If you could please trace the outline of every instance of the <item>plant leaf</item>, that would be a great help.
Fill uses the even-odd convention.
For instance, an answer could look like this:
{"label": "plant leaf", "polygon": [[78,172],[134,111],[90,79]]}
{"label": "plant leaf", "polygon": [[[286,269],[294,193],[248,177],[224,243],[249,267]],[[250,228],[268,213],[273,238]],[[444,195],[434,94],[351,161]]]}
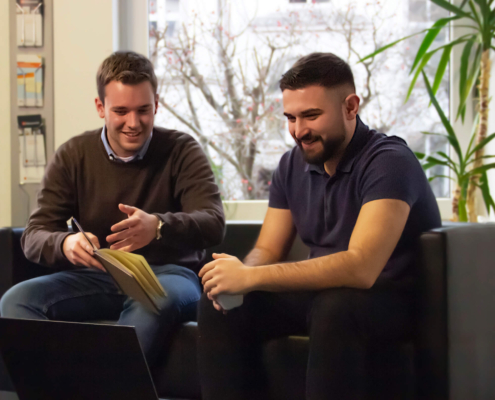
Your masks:
{"label": "plant leaf", "polygon": [[487,27],[486,26],[489,22],[491,12],[489,3],[485,0],[474,0],[478,5],[480,9],[480,13],[483,18],[484,22],[483,23],[483,27]]}
{"label": "plant leaf", "polygon": [[460,61],[460,69],[459,92],[462,99],[466,84],[468,74],[468,70],[471,51],[476,39],[477,38],[473,37],[469,40],[468,40],[464,46]]}
{"label": "plant leaf", "polygon": [[433,42],[438,35],[441,30],[451,21],[459,19],[461,17],[455,16],[454,17],[444,18],[437,20],[428,30],[419,48],[414,61],[411,68],[411,72],[414,70],[420,61],[426,53]]}
{"label": "plant leaf", "polygon": [[427,135],[438,136],[445,137],[447,138],[448,136],[444,134],[431,132],[423,131],[421,131],[422,134]]}
{"label": "plant leaf", "polygon": [[[404,37],[386,45],[378,49],[366,56],[359,60],[358,63],[360,63],[368,59],[372,58],[386,50],[405,40],[428,31],[432,28],[428,28],[430,29],[425,29]],[[454,45],[464,41],[466,36],[473,36],[470,34],[467,34],[446,45]],[[445,18],[450,20],[448,22],[462,18],[458,16],[453,17]],[[441,45],[441,47],[435,50],[440,50],[438,49],[445,47]]]}
{"label": "plant leaf", "polygon": [[434,53],[435,52],[429,52],[424,55],[424,56],[421,63],[417,68],[417,70],[412,80],[407,93],[405,101],[406,102],[408,101],[414,88],[414,86],[419,76],[419,74],[423,72],[423,69],[430,59]]}
{"label": "plant leaf", "polygon": [[492,197],[491,197],[488,178],[486,172],[484,172],[481,177],[480,180],[480,184],[479,186],[481,190],[487,211],[488,215],[490,213],[490,209],[493,209],[495,212],[495,203]]}
{"label": "plant leaf", "polygon": [[468,3],[471,10],[471,12],[477,23],[479,27],[478,29],[481,30],[483,29],[483,23],[480,19],[477,11],[472,0],[470,0],[469,3]]}
{"label": "plant leaf", "polygon": [[[474,37],[472,34],[467,34],[447,44],[440,46],[429,52],[424,55],[422,63],[417,67],[415,75],[411,83],[406,96],[405,102],[407,102],[410,97],[416,81],[418,77],[420,72],[422,71],[426,64],[434,53],[443,49],[450,48],[458,44],[468,41]],[[437,72],[435,76],[435,81],[440,80],[440,83],[444,74],[447,64],[445,64],[444,70],[439,73],[439,69],[441,65],[437,68]]]}
{"label": "plant leaf", "polygon": [[[461,81],[460,84],[459,90],[460,92],[460,102],[458,110],[457,119],[461,114],[462,118],[462,121],[464,121],[465,107],[467,99],[469,95],[472,91],[473,87],[476,83],[478,76],[480,72],[482,49],[482,45],[479,44],[473,61],[469,75],[461,87]],[[461,79],[462,81],[462,58],[461,56]]]}
{"label": "plant leaf", "polygon": [[449,163],[452,170],[457,171],[457,164],[445,153],[441,151],[437,151],[439,152],[435,153],[442,157],[446,159]]}
{"label": "plant leaf", "polygon": [[443,161],[437,158],[432,156],[428,156],[426,159],[426,160],[428,163],[432,163],[436,165],[442,165],[446,166],[450,168],[450,165],[447,161]]}
{"label": "plant leaf", "polygon": [[418,152],[414,152],[414,153],[419,160],[423,160],[425,157],[425,153]]}
{"label": "plant leaf", "polygon": [[470,176],[481,174],[491,169],[495,168],[495,163],[490,163],[492,164],[487,164],[469,171],[469,175],[472,175]]}
{"label": "plant leaf", "polygon": [[491,141],[495,138],[495,133],[492,133],[484,139],[472,149],[470,153],[468,154],[466,158],[470,158],[473,155],[479,150],[484,147]]}
{"label": "plant leaf", "polygon": [[434,163],[424,163],[426,164],[422,164],[422,167],[424,171],[426,171],[432,167],[436,166],[438,164]]}
{"label": "plant leaf", "polygon": [[457,155],[459,160],[459,164],[462,165],[464,160],[461,148],[459,142],[455,133],[449,121],[445,115],[434,95],[426,74],[422,72],[425,83],[430,99],[436,110],[446,130],[448,135],[448,139],[455,151]]}
{"label": "plant leaf", "polygon": [[[486,155],[479,158],[480,159],[484,159],[495,158],[495,155]],[[474,160],[469,160],[471,161],[467,164],[470,164],[476,161],[477,160],[479,159],[472,159]]]}
{"label": "plant leaf", "polygon": [[474,0],[479,6],[482,13],[483,14],[488,13],[486,14],[490,14],[490,7],[487,1],[485,0]]}
{"label": "plant leaf", "polygon": [[460,8],[452,4],[448,1],[444,0],[431,0],[432,2],[441,7],[449,11],[450,11],[458,16],[461,16],[474,20],[473,16],[468,13],[464,11]]}
{"label": "plant leaf", "polygon": [[465,201],[467,198],[467,191],[470,179],[465,179],[462,181],[461,190],[462,197]]}
{"label": "plant leaf", "polygon": [[455,179],[449,176],[445,175],[435,175],[433,176],[428,178],[429,183],[430,182],[435,179],[438,178],[444,178],[449,179],[455,182]]}
{"label": "plant leaf", "polygon": [[402,38],[397,40],[382,47],[378,49],[374,52],[366,56],[358,61],[358,63],[360,63],[370,58],[374,57],[378,54],[394,46],[398,43],[422,33],[428,30],[429,29],[425,29],[425,30],[420,31]]}
{"label": "plant leaf", "polygon": [[468,219],[466,207],[466,202],[462,196],[459,200],[458,204],[459,220],[461,222],[468,222]]}
{"label": "plant leaf", "polygon": [[469,34],[466,34],[450,42],[435,48],[436,49],[431,50],[432,52],[436,52],[446,47],[451,46],[452,47],[456,45],[467,41],[471,38],[476,37],[476,34],[471,34],[473,33]]}
{"label": "plant leaf", "polygon": [[446,47],[445,47],[436,72],[433,85],[432,88],[433,93],[436,94],[439,88],[449,62],[452,48],[452,46],[448,46]]}
{"label": "plant leaf", "polygon": [[473,122],[471,133],[471,137],[466,153],[466,162],[469,158],[469,154],[472,148],[474,142],[476,138],[476,133],[478,128],[479,120],[479,112],[477,112]]}

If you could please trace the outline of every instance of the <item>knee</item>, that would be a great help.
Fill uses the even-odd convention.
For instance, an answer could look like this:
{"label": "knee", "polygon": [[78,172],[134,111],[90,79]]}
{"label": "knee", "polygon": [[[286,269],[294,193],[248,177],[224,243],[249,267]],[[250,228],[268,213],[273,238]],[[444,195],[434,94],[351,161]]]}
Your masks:
{"label": "knee", "polygon": [[359,330],[360,324],[358,316],[362,307],[362,290],[358,289],[344,288],[337,288],[323,291],[315,297],[312,305],[310,322],[313,329],[316,325],[318,330],[322,329],[335,334],[339,333],[346,335],[353,331]]}
{"label": "knee", "polygon": [[[147,313],[145,314],[159,319],[161,324],[168,324],[173,321],[178,322],[190,321],[196,319],[196,309],[200,294],[194,295],[190,294],[182,295],[173,291],[167,291],[167,295],[160,299],[159,298],[157,303],[159,310],[159,314]],[[127,309],[133,314],[142,312],[143,308],[142,304],[130,297],[126,299],[124,306],[124,310]]]}
{"label": "knee", "polygon": [[195,309],[201,295],[201,290],[196,277],[193,272],[185,268],[171,265],[171,267],[177,267],[177,271],[173,270],[169,271],[170,273],[163,274],[159,276],[159,280],[166,293],[165,297],[161,298],[159,303],[161,309],[165,314],[174,313],[181,313],[191,309]]}
{"label": "knee", "polygon": [[22,282],[14,286],[7,291],[0,300],[0,316],[8,318],[14,318],[18,317],[22,314],[22,310],[27,306],[33,303],[32,295],[33,293],[32,288],[28,281]]}

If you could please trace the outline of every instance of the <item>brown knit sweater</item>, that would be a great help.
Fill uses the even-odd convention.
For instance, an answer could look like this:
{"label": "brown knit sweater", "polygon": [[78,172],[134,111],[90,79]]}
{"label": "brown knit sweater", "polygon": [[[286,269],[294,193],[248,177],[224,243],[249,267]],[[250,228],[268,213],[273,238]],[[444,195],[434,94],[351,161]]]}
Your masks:
{"label": "brown knit sweater", "polygon": [[22,239],[22,247],[27,258],[34,262],[58,268],[73,268],[62,252],[62,244],[68,233],[66,221],[73,216],[80,222],[85,231],[93,233],[98,237],[101,247],[108,247],[105,237],[111,233],[110,226],[128,217],[117,208],[119,203],[135,206],[149,213],[158,213],[163,220],[162,239],[154,241],[134,253],[141,254],[153,265],[172,263],[195,269],[199,267],[205,254],[203,249],[221,243],[225,224],[222,204],[210,165],[199,144],[190,136],[181,132],[155,127],[149,147],[143,159],[127,163],[122,163],[110,160],[100,137],[101,129],[84,133],[71,139],[59,148],[46,170],[38,200],[38,207],[30,217]]}

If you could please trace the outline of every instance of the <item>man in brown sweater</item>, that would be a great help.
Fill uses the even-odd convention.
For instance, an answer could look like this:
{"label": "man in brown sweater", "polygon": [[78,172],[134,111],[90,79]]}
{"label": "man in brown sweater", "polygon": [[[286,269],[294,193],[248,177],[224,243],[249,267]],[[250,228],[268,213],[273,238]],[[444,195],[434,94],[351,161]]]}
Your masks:
{"label": "man in brown sweater", "polygon": [[[208,161],[199,144],[190,136],[181,132],[152,126],[158,105],[157,80],[151,63],[147,58],[132,52],[116,52],[103,62],[97,73],[98,96],[95,101],[99,116],[105,120],[105,127],[72,138],[59,148],[46,171],[38,201],[38,207],[31,216],[22,239],[23,249],[27,258],[34,262],[56,268],[59,272],[20,283],[9,290],[1,300],[0,310],[2,317],[79,321],[117,318],[120,325],[135,325],[140,342],[148,361],[152,362],[166,336],[175,324],[194,318],[201,291],[196,272],[204,259],[204,249],[221,242],[225,223],[220,196]],[[72,217],[77,218],[96,247],[108,247],[141,254],[147,259],[167,293],[161,304],[161,315],[156,315],[135,301],[119,293],[111,278],[92,254],[92,248],[81,233],[70,233],[66,222]]]}

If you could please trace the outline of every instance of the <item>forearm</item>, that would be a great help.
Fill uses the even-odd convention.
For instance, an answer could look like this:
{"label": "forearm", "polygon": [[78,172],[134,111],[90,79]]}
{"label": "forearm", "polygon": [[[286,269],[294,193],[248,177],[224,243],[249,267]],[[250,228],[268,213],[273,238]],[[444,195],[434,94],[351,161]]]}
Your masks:
{"label": "forearm", "polygon": [[156,214],[165,222],[161,230],[163,243],[169,246],[194,250],[199,250],[214,246],[222,242],[224,233],[225,222],[221,205],[215,209],[210,209],[198,210],[190,213],[182,212],[174,213]]}
{"label": "forearm", "polygon": [[251,266],[259,266],[271,264],[275,263],[278,261],[274,254],[268,250],[260,247],[255,247],[245,258],[243,261],[244,265]]}
{"label": "forearm", "polygon": [[67,229],[64,231],[50,231],[46,229],[38,229],[32,226],[28,226],[23,234],[21,241],[22,248],[27,259],[35,263],[51,267],[57,266],[58,267],[70,266],[71,265],[63,254],[62,246],[65,239],[70,233]]}
{"label": "forearm", "polygon": [[63,254],[62,244],[65,239],[70,233],[67,224],[67,220],[74,214],[69,207],[65,207],[65,203],[61,204],[57,202],[62,196],[55,198],[50,191],[42,190],[40,198],[38,203],[39,207],[31,216],[21,239],[21,244],[26,258],[35,263],[51,267],[55,266],[60,267],[67,267],[71,265]]}
{"label": "forearm", "polygon": [[370,273],[371,269],[366,268],[364,257],[359,252],[345,251],[330,255],[298,262],[260,266],[250,271],[250,291],[266,291],[277,292],[307,290],[321,290],[333,287],[348,287],[365,289],[371,287],[376,279],[375,273]]}
{"label": "forearm", "polygon": [[68,167],[74,158],[66,154],[65,147],[63,144],[47,167],[38,199],[38,207],[30,217],[28,223],[21,240],[21,245],[26,257],[33,262],[47,266],[67,267],[71,265],[65,257],[62,250],[62,245],[69,232],[67,224],[67,220],[74,215],[76,199],[73,174]]}

